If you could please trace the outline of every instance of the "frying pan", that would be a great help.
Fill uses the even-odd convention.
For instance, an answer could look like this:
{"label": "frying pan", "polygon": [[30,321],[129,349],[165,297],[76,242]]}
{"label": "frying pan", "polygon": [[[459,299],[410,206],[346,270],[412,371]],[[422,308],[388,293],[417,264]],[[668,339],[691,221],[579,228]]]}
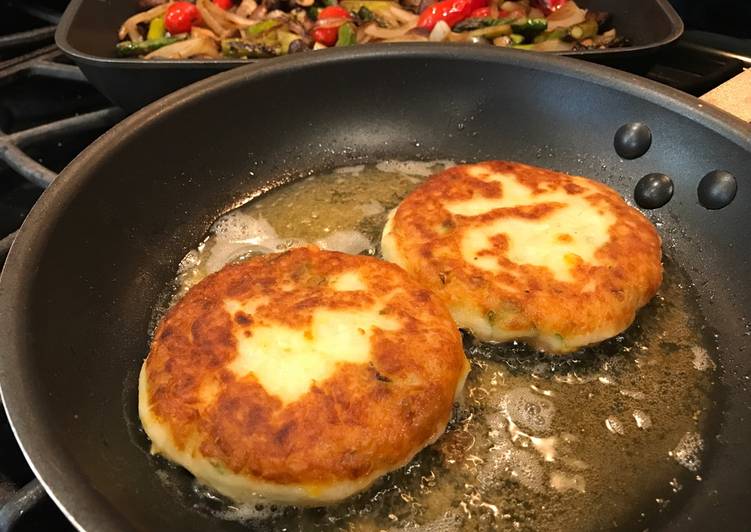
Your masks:
{"label": "frying pan", "polygon": [[[114,103],[129,111],[134,111],[164,95],[188,84],[225,70],[246,64],[248,60],[224,59],[220,60],[146,61],[140,59],[115,57],[116,32],[124,20],[138,11],[135,0],[72,0],[65,12],[56,31],[56,44],[77,63],[89,81]],[[678,39],[683,31],[683,24],[668,0],[579,0],[583,7],[612,13],[617,31],[630,39],[632,44],[628,47],[600,50],[570,52],[566,54],[626,69],[643,72],[648,69],[657,50]]]}
{"label": "frying pan", "polygon": [[[711,435],[700,484],[682,491],[665,511],[637,528],[663,526],[665,530],[744,530],[751,517],[748,480],[751,472],[748,380],[751,364],[747,351],[751,294],[749,231],[751,127],[683,94],[639,78],[581,61],[514,51],[433,45],[373,46],[289,57],[229,71],[172,94],[124,120],[76,158],[44,194],[26,220],[9,255],[0,282],[0,388],[9,419],[32,467],[56,502],[79,528],[87,530],[240,530],[238,523],[222,521],[184,506],[174,492],[188,486],[166,487],[157,477],[136,413],[137,371],[148,349],[147,333],[152,310],[185,253],[200,241],[217,215],[252,196],[307,171],[387,158],[477,160],[501,158],[541,165],[602,180],[630,198],[637,178],[654,171],[669,174],[675,182],[675,197],[652,215],[660,224],[666,252],[685,269],[699,292],[700,309],[717,334],[718,385],[716,438]],[[736,199],[723,209],[708,210],[697,203],[697,184],[704,174],[717,168],[735,174],[739,183]],[[639,121],[649,124],[653,145],[641,158],[622,160],[613,149],[614,133],[624,124]]]}

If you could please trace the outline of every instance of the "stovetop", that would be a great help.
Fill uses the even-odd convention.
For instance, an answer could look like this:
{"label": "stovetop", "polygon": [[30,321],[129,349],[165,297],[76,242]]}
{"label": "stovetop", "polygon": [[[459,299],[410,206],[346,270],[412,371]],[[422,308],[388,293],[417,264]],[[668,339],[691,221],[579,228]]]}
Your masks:
{"label": "stovetop", "polygon": [[[72,159],[106,130],[126,115],[113,106],[86,81],[80,70],[68,61],[54,45],[54,30],[66,3],[49,0],[0,1],[0,265],[2,264],[18,228],[44,189]],[[647,77],[695,95],[704,93],[751,66],[751,46],[748,41],[733,41],[722,36],[690,33],[673,47],[661,53]],[[16,442],[4,412],[0,408],[0,532],[11,529],[15,532],[74,529],[46,495],[27,464]]]}

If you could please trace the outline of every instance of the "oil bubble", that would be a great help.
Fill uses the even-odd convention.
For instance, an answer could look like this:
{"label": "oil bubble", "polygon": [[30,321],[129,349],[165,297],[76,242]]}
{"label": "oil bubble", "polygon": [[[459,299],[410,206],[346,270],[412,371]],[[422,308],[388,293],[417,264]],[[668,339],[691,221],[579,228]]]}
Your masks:
{"label": "oil bubble", "polygon": [[690,471],[697,472],[701,465],[701,459],[700,454],[704,447],[704,442],[699,433],[693,432],[686,432],[673,450],[669,454],[681,465]]}
{"label": "oil bubble", "polygon": [[507,393],[502,402],[502,408],[513,422],[520,427],[534,434],[545,434],[550,430],[555,413],[555,405],[547,398],[538,396],[527,388],[515,388]]}
{"label": "oil bubble", "polygon": [[510,441],[505,440],[497,443],[490,451],[491,456],[477,475],[478,482],[485,487],[491,486],[501,480],[511,480],[535,492],[543,492],[545,484],[545,471],[538,459],[532,452],[516,448]]}

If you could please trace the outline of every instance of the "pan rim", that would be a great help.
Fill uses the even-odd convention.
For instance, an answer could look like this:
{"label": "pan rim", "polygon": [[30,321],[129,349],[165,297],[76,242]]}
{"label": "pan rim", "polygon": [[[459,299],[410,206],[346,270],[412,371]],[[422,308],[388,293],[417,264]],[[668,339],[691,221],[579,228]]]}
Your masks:
{"label": "pan rim", "polygon": [[[219,71],[241,65],[264,63],[269,59],[228,59],[196,60],[170,60],[148,61],[136,58],[121,58],[96,55],[83,52],[72,45],[69,40],[69,35],[77,14],[85,0],[72,0],[66,9],[55,32],[55,43],[65,54],[81,64],[99,66],[105,65],[125,69],[135,69],[158,70],[162,68],[190,69],[195,68],[213,69]],[[598,50],[587,50],[564,52],[532,52],[546,55],[583,58],[608,57],[615,55],[632,57],[658,49],[673,43],[681,37],[685,29],[683,21],[668,0],[653,0],[666,16],[671,26],[671,31],[663,39],[648,44]],[[449,46],[477,50],[477,45],[454,43]],[[436,43],[414,43],[419,46],[436,46]]]}
{"label": "pan rim", "polygon": [[277,76],[289,70],[314,69],[318,66],[357,61],[379,61],[402,58],[430,61],[431,59],[478,60],[497,66],[515,66],[564,76],[599,85],[640,98],[680,114],[718,133],[751,153],[751,125],[693,97],[651,81],[605,67],[571,59],[511,50],[481,50],[437,44],[426,46],[402,45],[373,45],[367,48],[328,50],[315,54],[293,55],[228,71],[186,87],[159,100],[130,116],[105,133],[71,162],[38,201],[24,222],[8,255],[0,280],[0,336],[6,339],[5,348],[0,351],[0,393],[11,427],[32,470],[60,509],[79,530],[115,530],[129,525],[128,521],[94,489],[81,481],[82,475],[65,456],[63,450],[55,454],[48,452],[55,445],[51,433],[43,426],[38,394],[24,380],[23,358],[25,351],[25,282],[45,244],[53,221],[62,214],[71,200],[97,174],[93,170],[107,157],[115,144],[125,142],[155,121],[166,120],[194,102],[215,97],[221,91],[259,79]]}

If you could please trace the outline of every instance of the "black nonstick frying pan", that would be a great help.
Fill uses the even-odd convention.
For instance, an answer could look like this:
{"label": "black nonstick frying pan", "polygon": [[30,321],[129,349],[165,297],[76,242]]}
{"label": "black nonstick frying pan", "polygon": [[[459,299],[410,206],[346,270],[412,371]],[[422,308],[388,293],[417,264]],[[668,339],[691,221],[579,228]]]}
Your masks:
{"label": "black nonstick frying pan", "polygon": [[[247,64],[248,60],[223,59],[217,60],[180,60],[146,61],[140,59],[115,57],[118,27],[139,9],[135,0],[72,0],[59,24],[56,34],[56,44],[78,64],[88,79],[113,102],[129,111],[134,111],[162,96],[193,82],[225,70]],[[579,4],[587,8],[612,13],[616,31],[630,39],[630,45],[622,48],[569,52],[565,54],[633,71],[646,71],[652,63],[655,52],[679,38],[683,31],[683,24],[668,0],[580,0]]]}
{"label": "black nonstick frying pan", "polygon": [[[238,530],[242,527],[183,506],[170,488],[157,478],[136,414],[136,375],[148,348],[147,332],[153,307],[184,254],[199,242],[217,215],[246,198],[305,171],[386,158],[478,160],[500,158],[532,163],[603,180],[630,198],[639,177],[656,171],[673,177],[676,192],[670,203],[651,214],[660,220],[665,251],[687,271],[698,292],[701,310],[717,336],[718,385],[716,430],[710,435],[701,482],[681,492],[655,521],[634,525],[667,530],[746,530],[751,514],[748,498],[751,469],[748,379],[751,371],[748,353],[751,292],[749,233],[751,127],[692,98],[639,78],[576,60],[519,52],[434,45],[366,47],[295,56],[227,72],[168,96],[120,123],[74,160],[46,192],[26,220],[9,255],[0,282],[0,387],[10,421],[35,472],[64,512],[83,530]],[[710,211],[698,203],[697,186],[704,175],[718,169],[737,177],[738,194],[727,207]],[[641,157],[625,161],[614,151],[613,138],[622,124],[645,122],[652,132],[651,148]]]}

